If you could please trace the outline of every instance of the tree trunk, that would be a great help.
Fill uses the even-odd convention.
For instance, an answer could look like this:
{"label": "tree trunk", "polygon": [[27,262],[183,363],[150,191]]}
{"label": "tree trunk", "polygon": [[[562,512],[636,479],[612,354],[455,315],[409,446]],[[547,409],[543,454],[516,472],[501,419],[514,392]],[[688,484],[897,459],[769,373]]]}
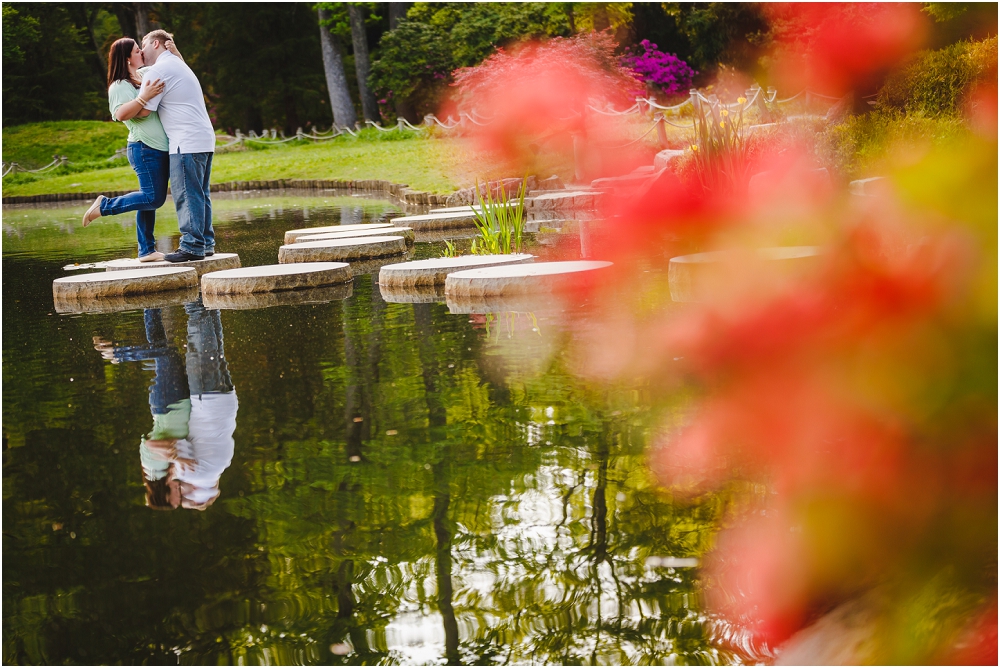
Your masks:
{"label": "tree trunk", "polygon": [[389,26],[390,30],[394,30],[398,25],[399,21],[405,18],[406,14],[411,3],[403,2],[388,2],[389,14]]}
{"label": "tree trunk", "polygon": [[342,57],[342,51],[339,41],[323,23],[330,18],[329,10],[319,9],[318,12],[320,24],[322,55],[331,108],[334,124],[338,126],[354,126],[357,120],[355,109],[352,103],[344,69]]}
{"label": "tree trunk", "polygon": [[141,40],[152,29],[149,18],[149,3],[139,2],[133,3],[136,29],[138,39]]}
{"label": "tree trunk", "polygon": [[137,34],[135,19],[135,14],[131,3],[114,3],[113,8],[115,15],[118,20],[123,36],[133,38],[138,42],[142,36]]}
{"label": "tree trunk", "polygon": [[370,67],[367,40],[365,29],[363,9],[353,3],[347,3],[350,20],[356,70],[363,113],[366,120],[379,121],[379,115],[376,99],[368,84],[368,80],[370,73]]}
{"label": "tree trunk", "polygon": [[[389,25],[391,31],[398,27],[400,21],[404,19],[411,4],[406,2],[392,2],[387,3],[389,10]],[[412,105],[408,99],[397,98],[394,101],[397,118],[403,118],[412,123],[420,122]]]}

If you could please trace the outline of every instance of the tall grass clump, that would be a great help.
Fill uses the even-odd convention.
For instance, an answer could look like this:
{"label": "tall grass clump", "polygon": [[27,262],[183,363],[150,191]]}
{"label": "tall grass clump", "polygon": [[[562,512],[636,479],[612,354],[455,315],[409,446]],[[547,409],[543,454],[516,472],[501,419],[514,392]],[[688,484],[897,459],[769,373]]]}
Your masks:
{"label": "tall grass clump", "polygon": [[524,202],[527,186],[527,176],[522,180],[515,198],[511,197],[502,181],[495,196],[488,182],[482,192],[477,179],[476,187],[476,204],[474,208],[475,220],[478,236],[472,243],[471,253],[482,255],[521,253],[525,220]]}

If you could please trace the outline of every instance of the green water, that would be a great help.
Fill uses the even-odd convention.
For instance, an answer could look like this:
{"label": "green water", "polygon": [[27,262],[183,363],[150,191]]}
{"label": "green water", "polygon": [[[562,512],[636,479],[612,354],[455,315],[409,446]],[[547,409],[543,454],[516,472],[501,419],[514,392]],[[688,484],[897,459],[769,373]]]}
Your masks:
{"label": "green water", "polygon": [[[121,348],[148,344],[143,309],[107,314],[60,315],[53,310],[51,283],[69,262],[98,262],[135,253],[131,216],[100,219],[85,231],[78,223],[85,207],[3,208],[3,658],[5,663],[310,664],[699,664],[743,662],[734,633],[704,614],[698,569],[650,566],[648,557],[700,557],[709,546],[720,510],[717,503],[675,504],[654,485],[645,461],[648,436],[663,416],[650,408],[643,388],[586,385],[570,372],[564,353],[568,332],[557,314],[452,315],[445,304],[386,304],[372,274],[357,276],[350,297],[325,303],[218,312],[180,303],[159,310],[168,351],[192,369],[189,332],[195,317],[218,317],[224,362],[238,401],[231,462],[218,479],[219,496],[205,511],[148,509],[139,444],[153,426],[149,393],[154,374],[150,361],[109,362],[94,347],[94,336]],[[239,252],[245,267],[274,262],[284,229],[375,220],[394,209],[389,202],[331,197],[215,199],[218,249]],[[416,244],[416,258],[441,255],[441,244]],[[177,232],[169,201],[157,228]]]}

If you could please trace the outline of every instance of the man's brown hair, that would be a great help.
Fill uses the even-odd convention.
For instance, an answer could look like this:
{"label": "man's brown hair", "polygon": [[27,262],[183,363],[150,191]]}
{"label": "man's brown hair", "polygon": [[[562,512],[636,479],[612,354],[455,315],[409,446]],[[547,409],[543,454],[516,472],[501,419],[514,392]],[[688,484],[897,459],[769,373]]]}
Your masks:
{"label": "man's brown hair", "polygon": [[156,29],[146,34],[142,39],[142,45],[144,46],[147,42],[154,41],[159,41],[161,45],[164,45],[166,41],[173,40],[173,36],[162,29]]}

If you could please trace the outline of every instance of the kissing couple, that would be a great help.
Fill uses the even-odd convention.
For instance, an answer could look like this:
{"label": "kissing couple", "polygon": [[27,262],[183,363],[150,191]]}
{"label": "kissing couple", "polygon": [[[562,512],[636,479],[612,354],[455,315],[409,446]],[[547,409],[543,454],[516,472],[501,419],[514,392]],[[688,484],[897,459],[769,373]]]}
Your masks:
{"label": "kissing couple", "polygon": [[[210,189],[211,167],[215,149],[215,132],[208,114],[200,82],[177,50],[171,34],[159,29],[145,35],[140,46],[132,38],[120,38],[112,44],[108,57],[108,86],[109,108],[113,119],[124,123],[129,131],[127,149],[128,159],[138,178],[140,190],[118,197],[99,195],[83,216],[84,228],[98,217],[136,211],[139,262],[185,262],[203,259],[214,254],[215,246]],[[156,251],[154,234],[155,212],[165,202],[169,178],[181,236],[178,250],[166,255]]]}

